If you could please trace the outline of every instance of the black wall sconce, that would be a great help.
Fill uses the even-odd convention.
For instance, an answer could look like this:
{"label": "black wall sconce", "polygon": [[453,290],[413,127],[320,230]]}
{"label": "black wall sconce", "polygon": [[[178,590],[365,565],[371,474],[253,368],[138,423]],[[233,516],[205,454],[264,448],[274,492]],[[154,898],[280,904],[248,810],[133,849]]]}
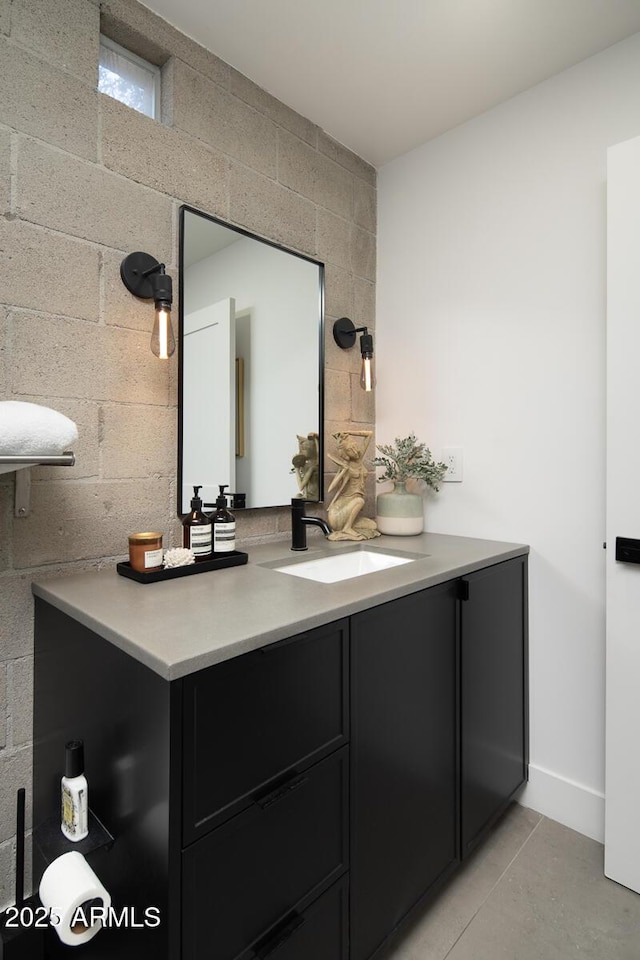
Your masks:
{"label": "black wall sconce", "polygon": [[126,288],[134,295],[142,299],[153,299],[155,306],[155,319],[151,340],[151,350],[159,359],[167,359],[175,352],[175,341],[171,323],[172,287],[172,279],[165,271],[165,265],[158,262],[155,258],[144,252],[134,252],[125,257],[120,266],[121,278]]}
{"label": "black wall sconce", "polygon": [[362,333],[360,340],[360,345],[362,360],[360,379],[360,387],[367,392],[371,392],[376,385],[373,355],[373,339],[366,326],[356,328],[351,320],[345,316],[334,322],[333,331],[334,340],[341,349],[348,349],[354,346],[357,333]]}

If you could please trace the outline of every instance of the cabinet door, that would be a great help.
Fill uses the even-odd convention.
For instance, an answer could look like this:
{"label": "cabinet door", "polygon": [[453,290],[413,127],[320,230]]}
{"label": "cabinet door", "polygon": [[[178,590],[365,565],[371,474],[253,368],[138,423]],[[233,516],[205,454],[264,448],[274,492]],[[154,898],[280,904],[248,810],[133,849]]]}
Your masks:
{"label": "cabinet door", "polygon": [[466,856],[501,813],[527,777],[527,614],[527,557],[520,557],[496,565],[463,578],[461,613],[461,781],[462,857]]}
{"label": "cabinet door", "polygon": [[301,772],[348,741],[348,621],[342,620],[229,660],[184,679],[183,774],[183,846],[191,842],[251,805],[255,799],[292,775]]}
{"label": "cabinet door", "polygon": [[367,960],[403,918],[456,859],[456,636],[457,584],[450,582],[368,610],[352,618],[352,773],[351,960]]}

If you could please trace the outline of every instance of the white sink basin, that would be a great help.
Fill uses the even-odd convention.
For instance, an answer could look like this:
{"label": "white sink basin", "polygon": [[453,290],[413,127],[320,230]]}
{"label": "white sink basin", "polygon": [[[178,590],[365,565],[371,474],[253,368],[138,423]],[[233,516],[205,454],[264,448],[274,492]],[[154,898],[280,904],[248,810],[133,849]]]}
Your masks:
{"label": "white sink basin", "polygon": [[324,583],[333,583],[388,569],[392,567],[412,562],[412,558],[403,557],[371,550],[362,549],[323,557],[317,559],[292,563],[273,568],[279,572]]}

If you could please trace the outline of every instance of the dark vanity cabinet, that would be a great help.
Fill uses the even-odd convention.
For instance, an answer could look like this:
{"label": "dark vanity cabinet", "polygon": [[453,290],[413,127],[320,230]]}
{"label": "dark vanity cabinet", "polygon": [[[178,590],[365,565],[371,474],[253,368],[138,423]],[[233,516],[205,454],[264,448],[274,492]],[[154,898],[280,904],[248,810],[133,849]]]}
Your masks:
{"label": "dark vanity cabinet", "polygon": [[[526,557],[522,556],[354,614],[170,682],[50,603],[36,600],[34,740],[34,826],[57,815],[65,740],[83,737],[91,806],[116,838],[111,848],[88,858],[119,909],[128,905],[141,917],[148,906],[160,907],[162,922],[156,929],[106,929],[73,953],[81,960],[112,957],[132,960],[369,960],[387,941],[406,916],[427,899],[491,825],[526,777]],[[50,934],[47,956],[60,958],[69,952]],[[45,865],[35,852],[34,875],[37,881]]]}

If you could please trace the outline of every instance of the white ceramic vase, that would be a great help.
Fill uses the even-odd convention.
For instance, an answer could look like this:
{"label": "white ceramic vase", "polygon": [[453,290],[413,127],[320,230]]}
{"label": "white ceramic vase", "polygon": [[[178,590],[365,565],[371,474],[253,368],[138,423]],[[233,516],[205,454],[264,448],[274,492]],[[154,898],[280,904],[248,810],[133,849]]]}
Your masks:
{"label": "white ceramic vase", "polygon": [[376,524],[381,534],[397,536],[412,536],[420,534],[424,529],[423,500],[421,495],[407,492],[405,482],[399,481],[394,481],[394,490],[387,493],[379,494],[377,498],[376,517]]}

